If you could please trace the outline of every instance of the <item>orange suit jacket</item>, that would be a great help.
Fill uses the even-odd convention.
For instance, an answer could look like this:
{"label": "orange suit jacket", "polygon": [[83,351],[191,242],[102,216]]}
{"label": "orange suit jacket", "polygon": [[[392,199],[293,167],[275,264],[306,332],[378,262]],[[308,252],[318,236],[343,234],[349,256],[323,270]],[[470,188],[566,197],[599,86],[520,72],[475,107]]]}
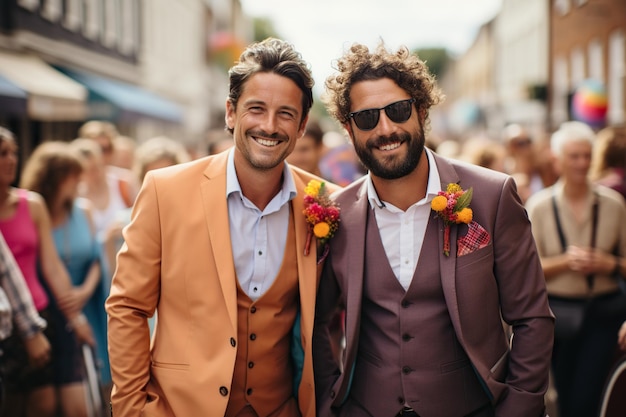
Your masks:
{"label": "orange suit jacket", "polygon": [[[124,230],[125,243],[118,255],[117,267],[106,306],[109,317],[109,351],[114,387],[112,397],[113,415],[127,417],[146,416],[223,417],[227,406],[236,357],[237,335],[237,305],[236,276],[231,248],[226,191],[226,170],[228,151],[218,155],[148,173],[133,209],[132,221]],[[303,254],[308,228],[302,213],[304,189],[309,180],[317,177],[291,166],[298,194],[292,201],[295,221],[301,317],[301,339],[304,355],[301,383],[298,390],[299,406],[303,417],[316,417],[311,344],[316,294],[319,276],[316,261],[316,249],[313,243],[308,257]],[[158,319],[151,342],[146,318],[152,316],[158,307]]]}

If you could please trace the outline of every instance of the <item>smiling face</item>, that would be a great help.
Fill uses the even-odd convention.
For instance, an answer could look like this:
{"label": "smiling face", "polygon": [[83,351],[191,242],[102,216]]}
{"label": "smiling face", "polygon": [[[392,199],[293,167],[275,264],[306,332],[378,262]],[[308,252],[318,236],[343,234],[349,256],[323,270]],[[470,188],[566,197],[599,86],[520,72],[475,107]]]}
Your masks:
{"label": "smiling face", "polygon": [[302,93],[298,86],[290,79],[273,73],[266,72],[253,75],[246,82],[236,108],[228,100],[226,104],[226,125],[233,130],[235,146],[235,165],[245,164],[254,170],[263,171],[271,170],[280,166],[286,157],[293,151],[297,139],[303,135],[306,122],[306,117],[302,122]]}
{"label": "smiling face", "polygon": [[[416,110],[413,105],[410,117],[405,122],[397,123],[390,120],[384,110],[380,111],[378,124],[371,130],[365,131],[358,128],[351,118],[345,126],[354,143],[355,150],[364,166],[368,169],[373,176],[391,180],[403,177],[413,172],[418,164],[424,148],[425,140],[423,128]],[[354,84],[350,92],[351,112],[367,109],[382,108],[392,103],[412,98],[391,79],[383,78],[375,80],[361,81]]]}

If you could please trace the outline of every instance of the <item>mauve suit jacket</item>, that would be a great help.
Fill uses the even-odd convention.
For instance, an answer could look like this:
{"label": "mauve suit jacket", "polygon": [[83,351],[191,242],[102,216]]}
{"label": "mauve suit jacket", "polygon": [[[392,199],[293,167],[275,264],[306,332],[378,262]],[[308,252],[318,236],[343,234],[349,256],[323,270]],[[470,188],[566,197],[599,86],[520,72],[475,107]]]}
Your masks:
{"label": "mauve suit jacket", "polygon": [[[112,396],[113,416],[118,417],[150,416],[207,417],[223,417],[228,402],[236,357],[237,333],[237,303],[236,276],[231,248],[226,190],[227,151],[218,155],[148,173],[133,209],[132,221],[124,231],[125,244],[118,255],[118,263],[106,307],[109,317],[109,348],[114,388]],[[319,277],[317,270],[315,243],[307,257],[303,255],[308,228],[302,213],[304,188],[313,175],[291,167],[298,194],[292,201],[295,224],[301,317],[301,340],[304,351],[304,363],[298,395],[302,417],[315,417],[314,384],[312,370],[311,344],[316,291]],[[158,307],[156,331],[150,344],[146,318],[152,316]]]}
{"label": "mauve suit jacket", "polygon": [[[456,240],[468,230],[466,225],[452,225],[450,235],[451,249],[449,258],[443,254],[443,221],[432,212],[428,222],[436,222],[440,231],[438,241],[424,242],[423,250],[433,252],[432,261],[439,263],[445,300],[456,335],[487,390],[499,417],[538,417],[544,413],[544,395],[548,386],[548,374],[552,349],[554,320],[548,305],[544,278],[527,215],[517,194],[513,180],[504,174],[446,159],[434,154],[442,185],[444,191],[449,183],[458,183],[464,190],[473,187],[473,198],[470,205],[474,214],[474,220],[484,227],[491,236],[491,244],[461,257],[456,256]],[[318,416],[324,417],[338,414],[338,409],[349,395],[350,379],[359,345],[360,312],[362,303],[364,252],[366,238],[366,221],[369,205],[366,182],[362,179],[332,196],[340,205],[342,219],[339,230],[331,242],[330,255],[326,262],[319,289],[313,347]],[[346,347],[340,366],[330,353],[330,335],[327,329],[337,305],[344,307]],[[510,343],[499,318],[500,312],[515,334]],[[377,396],[375,378],[371,385],[371,395]],[[433,339],[434,349],[447,349],[437,345],[438,341]],[[383,251],[380,262],[387,261]]]}

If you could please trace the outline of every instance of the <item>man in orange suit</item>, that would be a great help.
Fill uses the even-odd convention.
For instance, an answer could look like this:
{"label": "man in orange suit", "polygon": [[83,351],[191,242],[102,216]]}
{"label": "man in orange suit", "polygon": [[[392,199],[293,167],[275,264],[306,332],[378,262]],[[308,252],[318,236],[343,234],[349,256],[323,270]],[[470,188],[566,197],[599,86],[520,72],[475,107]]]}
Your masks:
{"label": "man in orange suit", "polygon": [[[118,265],[106,305],[109,316],[109,347],[113,380],[112,410],[115,417],[154,416],[216,417],[231,416],[315,417],[315,406],[311,351],[312,328],[318,275],[315,244],[305,255],[308,227],[303,212],[304,189],[313,176],[283,162],[305,130],[311,104],[313,80],[308,66],[290,44],[274,38],[250,45],[229,72],[230,84],[226,107],[226,126],[234,137],[235,147],[217,155],[148,173],[134,207],[131,224],[124,230],[125,243],[118,256]],[[300,369],[292,354],[299,351],[291,346],[294,326],[302,331],[293,340],[301,342]],[[151,341],[147,318],[158,312],[154,333]]]}

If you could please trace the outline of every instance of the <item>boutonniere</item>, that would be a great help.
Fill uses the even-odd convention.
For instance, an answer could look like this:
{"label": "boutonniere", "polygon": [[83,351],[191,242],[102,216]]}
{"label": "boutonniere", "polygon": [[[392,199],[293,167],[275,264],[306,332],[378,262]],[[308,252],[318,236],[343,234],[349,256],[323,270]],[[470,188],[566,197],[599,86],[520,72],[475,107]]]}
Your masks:
{"label": "boutonniere", "polygon": [[473,189],[463,190],[457,183],[450,183],[447,187],[446,191],[440,191],[436,197],[434,197],[431,203],[431,208],[443,219],[445,227],[444,232],[444,243],[443,252],[445,256],[449,256],[450,250],[450,228],[452,224],[458,224],[463,223],[468,224],[472,221],[473,213],[469,205],[472,199]]}
{"label": "boutonniere", "polygon": [[339,226],[339,222],[340,208],[329,197],[327,189],[324,182],[316,180],[311,180],[305,188],[304,207],[303,213],[308,224],[309,228],[303,255],[308,255],[310,252],[310,246],[313,235],[317,238],[320,245],[324,246],[324,253],[318,262],[319,263],[326,257],[328,250],[327,242],[331,239]]}

